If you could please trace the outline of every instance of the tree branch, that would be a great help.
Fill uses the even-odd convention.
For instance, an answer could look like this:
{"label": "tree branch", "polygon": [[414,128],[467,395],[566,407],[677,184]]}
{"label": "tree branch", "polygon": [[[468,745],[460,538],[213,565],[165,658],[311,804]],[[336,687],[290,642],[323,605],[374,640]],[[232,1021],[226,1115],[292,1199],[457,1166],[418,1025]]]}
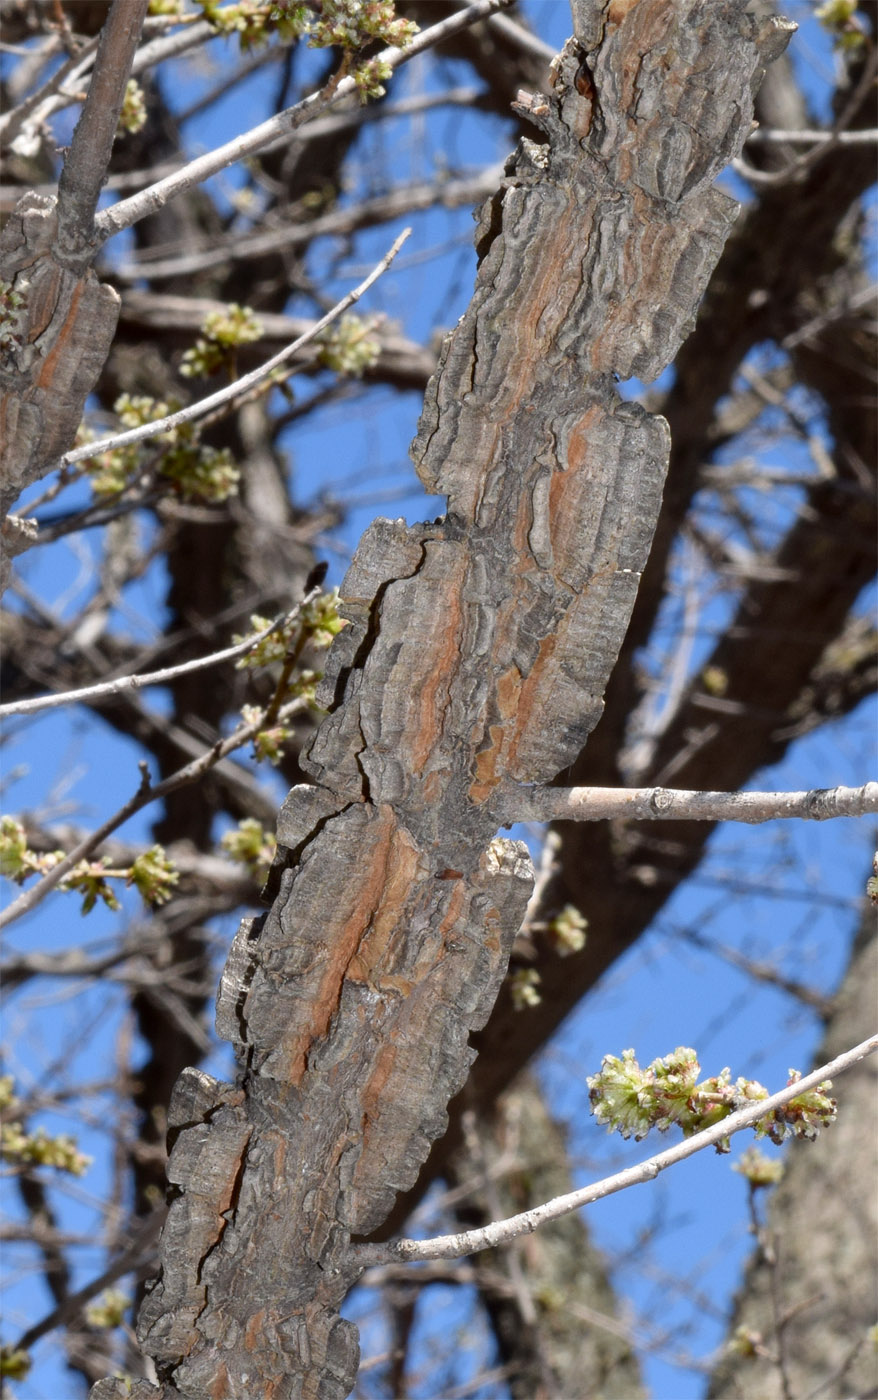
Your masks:
{"label": "tree branch", "polygon": [[321,590],[318,586],[309,592],[300,604],[272,622],[270,626],[257,633],[250,634],[239,643],[208,655],[149,673],[124,676],[83,688],[0,705],[0,718],[35,713],[75,703],[87,703],[130,690],[166,683],[182,675],[211,667],[242,655],[286,624],[294,620],[305,606],[318,596]]}
{"label": "tree branch", "polygon": [[[354,78],[347,77],[335,84],[329,83],[318,92],[208,153],[190,162],[180,170],[106,211],[96,220],[100,235],[106,239],[161,208],[170,200],[203,182],[228,166],[263,149],[273,140],[287,137],[312,116],[357,92]],[[416,36],[406,48],[388,47],[376,59],[394,70],[462,29],[509,5],[512,0],[477,0],[470,8],[457,12]]]}
{"label": "tree branch", "polygon": [[[94,64],[94,55],[102,39],[100,33],[84,43],[37,89],[0,117],[0,140],[4,149],[9,147],[24,126],[27,140],[57,112],[83,100],[83,87],[89,88],[91,78],[86,76]],[[183,24],[187,26],[182,33],[154,39],[136,51],[130,69],[131,76],[136,76],[147,68],[215,37],[217,31],[205,21],[201,22],[192,17],[166,16],[147,17],[140,28],[143,35],[164,34],[168,29]],[[41,193],[53,193],[54,186],[34,187]],[[113,188],[109,181],[103,188]]]}
{"label": "tree branch", "polygon": [[776,128],[759,128],[749,136],[746,145],[780,144],[795,145],[822,145],[829,142],[840,145],[867,144],[878,144],[878,129],[861,129],[840,131],[802,128],[797,130],[787,130]]}
{"label": "tree branch", "polygon": [[244,262],[267,253],[309,245],[317,237],[349,234],[363,227],[368,227],[441,204],[447,207],[478,204],[496,189],[504,168],[500,165],[488,168],[475,175],[437,185],[434,179],[398,187],[390,193],[341,208],[309,221],[231,238],[227,242],[160,259],[141,258],[121,266],[117,276],[128,281],[156,281],[184,276],[230,262]]}
{"label": "tree branch", "polygon": [[[103,840],[143,807],[196,780],[228,754],[247,743],[264,727],[264,716],[261,712],[257,720],[238,726],[232,734],[177,771],[154,785],[148,780],[146,763],[141,766],[142,780],[138,789],[130,799],[109,818],[84,839],[40,880],[0,913],[0,928],[5,927],[35,908],[80,861],[88,857]],[[281,708],[277,717],[282,722],[307,708],[307,701],[297,697]]]}
{"label": "tree branch", "polygon": [[58,240],[62,251],[82,266],[89,264],[93,255],[95,212],[110,158],[133,58],[150,0],[114,0],[101,35],[91,85],[60,177],[58,197]]}
{"label": "tree branch", "polygon": [[151,438],[187,422],[192,421],[233,400],[264,380],[277,368],[285,363],[362,296],[390,265],[412,230],[406,228],[397,238],[388,252],[362,282],[348,293],[328,312],[297,339],[252,371],[213,393],[179,411],[119,434],[85,444],[65,454],[57,466],[65,466]]}
{"label": "tree branch", "polygon": [[[313,782],[294,788],[281,813],[275,903],[264,921],[242,925],[230,951],[217,1000],[217,1031],[238,1045],[249,1071],[234,1088],[188,1070],[176,1086],[168,1115],[175,1137],[168,1171],[176,1192],[161,1249],[162,1277],[140,1308],[139,1337],[171,1394],[287,1389],[341,1396],[353,1385],[357,1349],[352,1327],[337,1311],[361,1262],[347,1246],[382,1222],[397,1191],[412,1182],[470,1065],[469,1032],[484,1024],[499,989],[532,883],[523,847],[495,839],[498,810],[511,783],[544,783],[572,761],[601,712],[603,691],[623,637],[658,510],[668,446],[664,423],[618,397],[613,376],[654,378],[674,355],[712,270],[737,208],[710,183],[742,143],[749,124],[751,83],[787,32],[743,21],[743,4],[715,7],[645,0],[610,24],[593,54],[602,120],[596,122],[573,44],[565,48],[552,95],[519,98],[515,109],[549,139],[523,143],[480,219],[476,243],[480,261],[473,303],[445,343],[411,453],[427,491],[449,497],[446,517],[421,525],[379,520],[366,532],[342,587],[349,626],[331,648],[319,700],[332,709],[300,763]],[[315,1192],[309,1163],[322,1162],[320,1190]],[[632,72],[648,85],[633,93]],[[219,1350],[220,1335],[240,1340]]]}
{"label": "tree branch", "polygon": [[796,178],[800,178],[811,167],[821,161],[837,146],[842,142],[848,127],[859,111],[867,95],[873,87],[878,69],[878,54],[873,47],[853,92],[827,134],[827,138],[779,170],[767,172],[754,168],[741,157],[732,162],[735,171],[755,186],[772,186],[783,185]]}
{"label": "tree branch", "polygon": [[413,1261],[457,1258],[508,1243],[534,1231],[541,1225],[632,1186],[653,1180],[664,1170],[754,1124],[793,1099],[843,1072],[878,1049],[877,1033],[815,1071],[768,1097],[739,1110],[720,1122],[639,1164],[589,1186],[556,1198],[531,1210],[477,1229],[427,1240],[402,1239],[390,1244],[371,1244],[351,1247],[364,1267],[404,1260]]}
{"label": "tree branch", "polygon": [[55,1308],[23,1333],[14,1344],[14,1349],[28,1351],[41,1337],[80,1314],[86,1304],[117,1280],[132,1271],[138,1271],[142,1275],[149,1265],[155,1243],[166,1217],[166,1210],[160,1207],[144,1220],[128,1247],[98,1276],[75,1292],[70,1294]]}
{"label": "tree branch", "polygon": [[[182,296],[154,291],[140,291],[132,289],[124,292],[121,316],[122,322],[133,327],[197,333],[208,314],[226,312],[227,304],[215,298]],[[377,362],[365,371],[364,378],[370,382],[382,379],[423,391],[436,366],[436,353],[416,340],[410,339],[390,325],[377,325],[372,334],[380,346]],[[260,343],[265,348],[272,342],[287,343],[300,336],[314,324],[310,318],[260,311],[258,317],[263,332]],[[302,356],[302,370],[315,366],[313,358]],[[32,501],[22,508],[22,514],[30,514],[38,504]],[[397,267],[405,263],[402,257]]]}
{"label": "tree branch", "polygon": [[578,787],[569,789],[546,787],[519,790],[503,799],[507,822],[568,820],[581,821],[609,820],[619,818],[700,821],[735,821],[754,824],[773,820],[795,818],[820,821],[835,817],[855,817],[878,813],[878,782],[873,781],[857,788],[841,786],[831,789],[783,792],[715,792],[696,790],[674,790],[661,787],[630,788]]}

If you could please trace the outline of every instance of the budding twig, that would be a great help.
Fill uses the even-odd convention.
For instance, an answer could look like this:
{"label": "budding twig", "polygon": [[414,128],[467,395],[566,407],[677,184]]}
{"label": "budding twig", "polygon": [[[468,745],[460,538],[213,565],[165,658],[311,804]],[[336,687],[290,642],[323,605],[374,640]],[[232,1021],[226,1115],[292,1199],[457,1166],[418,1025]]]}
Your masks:
{"label": "budding twig", "polygon": [[62,467],[151,438],[199,417],[239,396],[267,378],[275,369],[286,362],[359,299],[387,269],[412,231],[406,228],[397,238],[388,252],[362,282],[348,293],[328,312],[296,340],[254,370],[212,394],[178,411],[121,433],[82,445],[65,454],[56,465]]}
{"label": "budding twig", "polygon": [[371,1244],[357,1247],[357,1255],[365,1267],[402,1260],[411,1261],[457,1258],[509,1242],[535,1231],[539,1226],[629,1187],[652,1180],[667,1168],[751,1126],[800,1095],[819,1086],[825,1079],[832,1079],[878,1049],[877,1033],[830,1062],[765,1099],[753,1103],[697,1134],[639,1164],[584,1188],[558,1197],[531,1210],[477,1229],[427,1240],[402,1239],[388,1244]]}
{"label": "budding twig", "polygon": [[[289,137],[296,129],[313,116],[356,92],[354,77],[344,77],[340,81],[327,83],[321,90],[232,140],[195,159],[182,168],[146,189],[104,211],[96,221],[101,235],[107,238],[163,207],[171,199],[208,179],[230,165],[261,150],[278,137]],[[419,34],[405,48],[389,47],[377,55],[377,62],[393,70],[462,29],[508,6],[512,0],[477,0],[469,8],[457,11]]]}

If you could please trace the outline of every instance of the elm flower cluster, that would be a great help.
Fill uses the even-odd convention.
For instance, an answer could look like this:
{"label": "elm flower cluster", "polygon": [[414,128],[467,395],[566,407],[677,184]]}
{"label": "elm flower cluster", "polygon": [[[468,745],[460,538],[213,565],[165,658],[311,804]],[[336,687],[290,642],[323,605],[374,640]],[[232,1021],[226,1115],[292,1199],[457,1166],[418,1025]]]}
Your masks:
{"label": "elm flower cluster", "polygon": [[[730,1069],[699,1082],[701,1069],[695,1050],[680,1046],[676,1051],[641,1068],[632,1049],[624,1051],[622,1057],[605,1055],[599,1074],[588,1078],[590,1105],[597,1121],[626,1138],[643,1139],[653,1127],[663,1132],[676,1123],[687,1138],[717,1123],[742,1108],[769,1097],[767,1089],[757,1081],[740,1077],[732,1084]],[[800,1095],[752,1125],[757,1137],[767,1137],[778,1145],[788,1136],[815,1138],[820,1128],[835,1120],[837,1104],[827,1095],[832,1083],[826,1081],[816,1089]],[[787,1084],[794,1084],[802,1075],[792,1070]],[[728,1139],[718,1143],[719,1152],[729,1151]]]}
{"label": "elm flower cluster", "polygon": [[741,1155],[737,1162],[732,1165],[732,1170],[744,1176],[752,1189],[768,1188],[777,1184],[782,1179],[784,1172],[783,1162],[778,1159],[770,1157],[755,1146],[750,1146]]}
{"label": "elm flower cluster", "polygon": [[235,352],[238,346],[251,343],[260,339],[263,333],[263,326],[251,309],[235,303],[229,303],[223,310],[209,313],[201,324],[201,333],[194,346],[184,353],[180,369],[181,374],[185,377],[208,377],[225,368],[235,373]]}
{"label": "elm flower cluster", "polygon": [[219,0],[198,0],[204,17],[218,33],[229,36],[236,35],[242,51],[267,44],[272,36],[282,43],[293,43],[306,36],[311,48],[339,47],[352,55],[374,41],[401,47],[410,42],[419,29],[414,22],[396,17],[393,0],[273,0],[270,4],[257,0],[240,0],[236,3],[221,4]]}
{"label": "elm flower cluster", "polygon": [[[200,443],[200,428],[195,423],[184,423],[157,435],[151,443],[136,443],[108,450],[84,461],[83,466],[96,497],[101,498],[117,495],[143,477],[158,445],[161,451],[154,463],[157,479],[167,481],[184,500],[219,503],[237,493],[240,474],[227,448],[217,449]],[[113,404],[123,429],[135,428],[163,417],[181,408],[176,400],[158,401],[150,397],[121,394]],[[88,442],[94,435],[82,425],[76,438],[78,443]]]}
{"label": "elm flower cluster", "polygon": [[247,818],[240,820],[236,827],[223,835],[220,844],[224,852],[233,860],[245,866],[260,883],[264,883],[276,851],[276,839],[273,833],[264,828],[256,818]]}
{"label": "elm flower cluster", "polygon": [[562,957],[581,951],[585,946],[587,935],[588,921],[575,906],[568,904],[547,924],[546,933],[558,952]]}

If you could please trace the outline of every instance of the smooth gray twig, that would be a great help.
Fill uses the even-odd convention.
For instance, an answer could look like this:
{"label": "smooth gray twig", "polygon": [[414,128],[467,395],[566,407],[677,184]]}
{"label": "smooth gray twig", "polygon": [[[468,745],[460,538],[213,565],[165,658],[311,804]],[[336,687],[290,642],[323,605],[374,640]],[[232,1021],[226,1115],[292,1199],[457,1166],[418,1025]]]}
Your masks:
{"label": "smooth gray twig", "polygon": [[389,266],[412,231],[406,228],[395,241],[389,251],[363,281],[297,339],[252,371],[219,390],[176,412],[124,432],[82,445],[65,454],[55,465],[59,468],[154,437],[175,427],[203,416],[212,410],[236,398],[264,380],[277,368],[286,362],[362,296]]}
{"label": "smooth gray twig", "polygon": [[579,1190],[560,1196],[533,1209],[477,1229],[426,1240],[401,1239],[389,1244],[367,1244],[356,1250],[365,1267],[401,1260],[413,1261],[457,1258],[501,1245],[534,1232],[538,1227],[631,1186],[651,1181],[669,1167],[753,1125],[790,1101],[840,1074],[878,1049],[877,1033],[826,1064],[768,1097],[750,1104],[710,1127],[641,1163]]}
{"label": "smooth gray twig", "polygon": [[754,824],[779,819],[823,820],[843,816],[855,817],[878,813],[878,782],[873,781],[856,788],[840,786],[835,788],[785,792],[717,792],[693,790],[676,790],[662,787],[626,788],[581,787],[568,789],[547,787],[520,788],[504,795],[502,806],[505,821],[646,819],[716,821],[736,821]]}

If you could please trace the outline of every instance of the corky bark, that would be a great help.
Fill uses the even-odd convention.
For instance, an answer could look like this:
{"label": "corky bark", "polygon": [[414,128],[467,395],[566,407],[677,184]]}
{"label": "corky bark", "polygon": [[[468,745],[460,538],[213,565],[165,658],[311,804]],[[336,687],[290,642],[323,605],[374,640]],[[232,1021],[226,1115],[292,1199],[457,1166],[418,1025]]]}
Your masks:
{"label": "corky bark", "polygon": [[336,1311],[358,1274],[348,1241],[379,1226],[399,1189],[410,1186],[473,1059],[467,1035],[487,1020],[532,884],[524,848],[492,839],[507,786],[547,781],[574,760],[600,713],[603,691],[624,633],[657,514],[668,447],[665,423],[619,398],[613,377],[657,376],[686,334],[737,207],[709,183],[744,141],[760,67],[784,45],[787,29],[747,19],[742,3],[642,2],[589,9],[558,67],[554,97],[521,98],[518,110],[544,132],[544,144],[523,143],[478,225],[480,265],[474,301],[443,349],[412,452],[423,484],[448,496],[448,515],[426,527],[379,521],[366,533],[342,589],[349,625],[332,648],[323,695],[332,708],[303,765],[316,781],[289,794],[277,828],[286,852],[270,914],[241,926],[218,993],[218,1028],[240,1047],[242,1074],[235,1088],[190,1070],[177,1085],[169,1113],[175,1142],[168,1168],[174,1194],[162,1243],[162,1277],[140,1311],[140,1341],[156,1362],[164,1396],[342,1397],[354,1383],[356,1332]]}
{"label": "corky bark", "polygon": [[[103,30],[91,84],[60,179],[58,200],[29,192],[22,197],[0,236],[0,288],[14,292],[21,304],[0,323],[5,354],[0,371],[0,511],[4,516],[24,488],[47,473],[73,441],[88,397],[109,354],[119,313],[119,297],[112,287],[100,283],[90,265],[99,245],[94,232],[94,215],[110,155],[132,61],[149,0],[115,0]],[[2,543],[7,561],[24,547],[30,537],[25,524],[14,517],[2,522]],[[9,565],[0,559],[0,592],[5,585]]]}

